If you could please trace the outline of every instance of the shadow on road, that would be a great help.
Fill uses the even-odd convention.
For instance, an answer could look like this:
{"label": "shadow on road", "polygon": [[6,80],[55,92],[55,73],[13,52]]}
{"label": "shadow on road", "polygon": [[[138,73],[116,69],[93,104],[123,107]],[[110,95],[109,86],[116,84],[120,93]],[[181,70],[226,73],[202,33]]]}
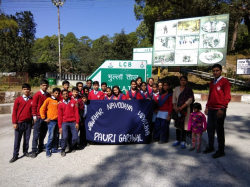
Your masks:
{"label": "shadow on road", "polygon": [[[170,147],[175,137],[175,131],[173,127],[171,127],[171,138],[170,143],[161,145],[154,143],[147,145],[122,145],[118,146],[114,154],[108,157],[99,160],[97,165],[93,165],[93,172],[89,173],[84,173],[80,176],[76,177],[67,176],[54,185],[58,186],[113,186],[167,186],[217,186],[248,186],[250,183],[250,154],[243,154],[230,145],[226,145],[226,156],[218,159],[212,159],[210,154],[199,154],[185,150],[180,149],[180,147]],[[248,130],[238,129],[239,133],[245,133],[249,135],[249,127],[247,119],[241,117],[240,119],[246,125]],[[228,132],[235,131],[238,127],[230,125],[226,127]],[[227,121],[231,121],[231,118],[227,116]],[[203,141],[203,149],[205,146],[205,141]],[[94,156],[89,159],[95,159],[95,154]],[[203,136],[207,136],[205,132]]]}

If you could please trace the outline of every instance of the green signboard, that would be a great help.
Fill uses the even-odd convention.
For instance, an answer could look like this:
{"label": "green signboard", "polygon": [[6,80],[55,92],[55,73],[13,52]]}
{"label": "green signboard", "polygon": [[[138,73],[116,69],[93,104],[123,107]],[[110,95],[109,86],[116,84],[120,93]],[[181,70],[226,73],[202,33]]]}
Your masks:
{"label": "green signboard", "polygon": [[175,20],[159,22],[155,23],[154,41],[153,58],[153,65],[156,66],[210,66],[216,63],[223,65],[227,64],[226,63],[226,59],[228,38],[229,18],[229,14],[222,15],[218,15]]}
{"label": "green signboard", "polygon": [[147,62],[147,78],[150,78],[152,75],[152,60],[153,56],[152,55],[153,49],[152,47],[150,48],[134,48],[133,51],[133,60],[146,60]]}
{"label": "green signboard", "polygon": [[125,90],[129,90],[130,88],[130,80],[134,80],[138,77],[142,77],[143,81],[146,81],[146,74],[147,62],[144,60],[137,61],[133,60],[134,61],[116,60],[107,60],[89,77],[87,78],[92,80],[93,81],[99,81],[99,83],[106,82],[108,86],[109,87],[113,87],[114,85],[118,85],[125,94]]}

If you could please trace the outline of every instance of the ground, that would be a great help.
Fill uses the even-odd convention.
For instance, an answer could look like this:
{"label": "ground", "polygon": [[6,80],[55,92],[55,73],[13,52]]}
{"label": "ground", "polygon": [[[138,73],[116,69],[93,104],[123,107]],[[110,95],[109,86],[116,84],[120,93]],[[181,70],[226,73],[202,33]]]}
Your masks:
{"label": "ground", "polygon": [[[45,152],[39,154],[37,158],[33,159],[25,157],[21,158],[14,163],[10,164],[9,161],[12,157],[14,137],[14,133],[11,122],[11,115],[0,115],[0,163],[1,167],[0,174],[0,186],[4,187],[11,186],[81,186],[210,186],[249,186],[250,182],[250,143],[249,139],[250,131],[250,124],[249,120],[250,112],[250,105],[241,103],[230,103],[225,123],[226,141],[226,156],[216,159],[211,158],[211,154],[200,154],[176,147],[171,146],[175,138],[175,130],[171,121],[171,133],[169,143],[161,145],[154,143],[143,145],[92,145],[85,148],[69,154],[62,158],[59,154],[53,154],[51,158],[46,158]],[[204,150],[207,140],[207,133],[203,133],[202,147]],[[201,102],[204,109],[205,102]],[[189,137],[186,142],[190,143]],[[20,157],[22,154],[22,150],[20,150]]]}

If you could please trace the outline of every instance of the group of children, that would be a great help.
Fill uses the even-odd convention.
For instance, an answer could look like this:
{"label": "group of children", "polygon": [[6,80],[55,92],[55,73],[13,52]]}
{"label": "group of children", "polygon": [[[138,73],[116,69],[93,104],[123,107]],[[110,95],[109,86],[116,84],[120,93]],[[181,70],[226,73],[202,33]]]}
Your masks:
{"label": "group of children", "polygon": [[[171,115],[173,108],[172,99],[173,91],[169,81],[161,83],[154,83],[154,78],[149,78],[147,83],[142,81],[142,78],[138,77],[137,79],[131,81],[131,89],[126,91],[124,95],[117,84],[111,88],[107,87],[107,83],[103,82],[99,91],[99,81],[88,80],[85,87],[82,82],[78,82],[71,92],[69,88],[70,83],[67,81],[63,81],[63,90],[56,88],[53,89],[51,94],[47,92],[48,84],[48,80],[42,80],[40,84],[40,90],[32,97],[30,96],[31,88],[29,84],[23,84],[22,89],[23,95],[17,98],[14,104],[12,116],[13,127],[15,130],[14,150],[13,157],[9,163],[15,162],[18,158],[21,139],[24,135],[23,148],[24,156],[35,158],[39,153],[43,152],[44,146],[44,140],[48,131],[48,140],[46,146],[46,156],[49,157],[54,153],[61,153],[61,156],[66,156],[66,147],[69,146],[69,152],[74,152],[76,145],[81,146],[86,146],[86,132],[84,122],[86,118],[88,100],[131,100],[138,99],[145,100],[149,99],[154,101],[154,109],[151,129],[153,141],[156,141],[160,144],[167,143],[169,138],[169,126],[171,119]],[[193,144],[191,150],[195,149],[195,140],[197,136],[197,150],[200,145],[200,140],[202,132],[206,130],[206,118],[200,111],[202,107],[198,103],[196,108],[194,104],[194,112],[190,118],[189,130],[193,130]],[[32,126],[33,128],[32,153],[28,152],[29,146],[29,142]],[[61,141],[59,138],[59,132],[61,135]],[[61,150],[57,149],[61,145]],[[77,133],[80,133],[79,138]]]}

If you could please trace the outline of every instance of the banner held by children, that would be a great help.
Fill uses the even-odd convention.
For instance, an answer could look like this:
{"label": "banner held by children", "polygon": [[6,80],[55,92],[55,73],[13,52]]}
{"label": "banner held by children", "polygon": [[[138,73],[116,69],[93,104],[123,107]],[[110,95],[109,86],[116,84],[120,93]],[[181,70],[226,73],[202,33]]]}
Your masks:
{"label": "banner held by children", "polygon": [[110,144],[136,143],[138,144],[150,143],[150,128],[152,115],[153,105],[153,101],[149,100],[145,101],[146,100],[123,100],[117,101],[113,100],[109,101],[103,101],[91,100],[87,108],[87,118],[85,122],[86,134],[87,140],[95,142]]}

